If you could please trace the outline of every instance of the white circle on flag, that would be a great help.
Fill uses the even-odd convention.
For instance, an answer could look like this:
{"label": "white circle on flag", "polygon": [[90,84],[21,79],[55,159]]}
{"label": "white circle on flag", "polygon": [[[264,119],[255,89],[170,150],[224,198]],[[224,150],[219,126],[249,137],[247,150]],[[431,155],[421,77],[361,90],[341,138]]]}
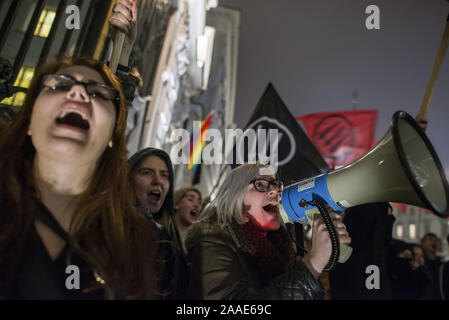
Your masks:
{"label": "white circle on flag", "polygon": [[[279,159],[279,164],[277,165],[282,166],[286,164],[291,160],[292,160],[296,152],[296,143],[293,135],[289,129],[284,125],[282,124],[276,119],[265,116],[262,117],[258,119],[257,119],[249,125],[248,124],[248,129],[250,128],[254,129],[258,123],[265,121],[271,123],[277,126],[282,132],[286,134],[289,140],[290,146],[288,155],[283,159]],[[280,145],[280,139],[278,142],[279,142]]]}

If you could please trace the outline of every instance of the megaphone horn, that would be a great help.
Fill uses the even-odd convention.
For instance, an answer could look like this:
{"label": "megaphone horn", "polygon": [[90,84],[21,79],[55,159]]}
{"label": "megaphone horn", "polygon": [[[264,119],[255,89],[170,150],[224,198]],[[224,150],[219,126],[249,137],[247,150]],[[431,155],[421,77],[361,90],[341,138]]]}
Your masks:
{"label": "megaphone horn", "polygon": [[347,208],[361,204],[377,202],[399,202],[429,209],[436,215],[443,218],[449,217],[448,207],[449,189],[446,177],[440,161],[428,138],[413,118],[405,112],[397,111],[393,117],[391,126],[382,139],[367,153],[363,157],[348,165],[337,170],[300,181],[285,188],[282,194],[282,206],[291,220],[301,222],[307,222],[307,217],[304,211],[311,209],[308,203],[317,198],[322,198],[334,211],[341,211]]}
{"label": "megaphone horn", "polygon": [[429,209],[436,215],[443,218],[449,217],[448,203],[449,197],[449,189],[446,177],[440,161],[430,141],[415,120],[404,111],[397,111],[393,116],[391,126],[384,136],[372,149],[359,159],[352,163],[337,170],[300,181],[285,188],[281,196],[281,214],[296,222],[306,223],[316,208],[313,204],[318,201],[326,204],[335,211],[341,211],[357,205],[376,202],[399,202]]}

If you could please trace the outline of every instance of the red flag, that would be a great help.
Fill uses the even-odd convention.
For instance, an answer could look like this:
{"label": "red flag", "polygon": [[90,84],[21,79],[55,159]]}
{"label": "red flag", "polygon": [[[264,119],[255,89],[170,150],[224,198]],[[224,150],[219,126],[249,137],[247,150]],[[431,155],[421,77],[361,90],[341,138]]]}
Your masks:
{"label": "red flag", "polygon": [[297,120],[301,120],[310,139],[315,146],[332,169],[333,168],[346,165],[356,160],[370,150],[375,139],[375,129],[377,117],[377,110],[357,110],[355,111],[346,111],[315,113],[296,117]]}
{"label": "red flag", "polygon": [[399,211],[404,214],[408,213],[407,212],[407,207],[408,205],[403,203],[391,202],[389,203]]}
{"label": "red flag", "polygon": [[[393,202],[391,202],[389,203],[399,211],[404,214],[408,213],[407,212],[407,207],[409,206],[408,204]],[[422,207],[418,207],[420,211],[427,213],[432,214],[434,213],[430,210],[426,208]]]}

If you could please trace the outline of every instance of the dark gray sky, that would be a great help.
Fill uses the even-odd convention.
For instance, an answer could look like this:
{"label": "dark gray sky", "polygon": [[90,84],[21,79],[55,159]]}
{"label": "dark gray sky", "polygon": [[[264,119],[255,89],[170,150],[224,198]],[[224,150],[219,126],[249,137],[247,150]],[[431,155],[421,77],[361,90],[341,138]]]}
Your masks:
{"label": "dark gray sky", "polygon": [[[403,110],[415,116],[418,112],[433,65],[449,11],[449,3],[445,0],[377,0],[373,1],[355,0],[220,0],[220,5],[239,9],[241,13],[235,119],[239,127],[245,126],[268,82],[272,83],[294,116],[310,113],[343,110],[350,110],[353,90],[358,90],[358,109],[378,109],[376,139],[380,139],[387,130],[393,113],[398,110]],[[428,114],[429,122],[427,134],[436,150],[449,177],[449,55],[448,51],[439,77]],[[365,26],[365,8],[373,3],[380,8],[380,30],[367,30]]]}

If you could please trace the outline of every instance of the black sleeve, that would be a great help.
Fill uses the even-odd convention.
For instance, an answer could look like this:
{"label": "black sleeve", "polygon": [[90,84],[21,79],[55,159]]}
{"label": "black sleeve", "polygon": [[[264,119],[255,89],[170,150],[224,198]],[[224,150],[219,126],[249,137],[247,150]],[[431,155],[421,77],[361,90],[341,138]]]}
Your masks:
{"label": "black sleeve", "polygon": [[265,289],[266,290],[267,298],[271,300],[318,300],[323,299],[325,293],[324,289],[319,280],[314,277],[299,257],[298,257],[294,263],[288,267],[286,272],[279,276],[274,278]]}
{"label": "black sleeve", "polygon": [[131,105],[135,95],[135,91],[138,85],[140,80],[132,75],[128,73],[118,69],[117,73],[117,77],[119,78],[126,101],[127,107]]}

